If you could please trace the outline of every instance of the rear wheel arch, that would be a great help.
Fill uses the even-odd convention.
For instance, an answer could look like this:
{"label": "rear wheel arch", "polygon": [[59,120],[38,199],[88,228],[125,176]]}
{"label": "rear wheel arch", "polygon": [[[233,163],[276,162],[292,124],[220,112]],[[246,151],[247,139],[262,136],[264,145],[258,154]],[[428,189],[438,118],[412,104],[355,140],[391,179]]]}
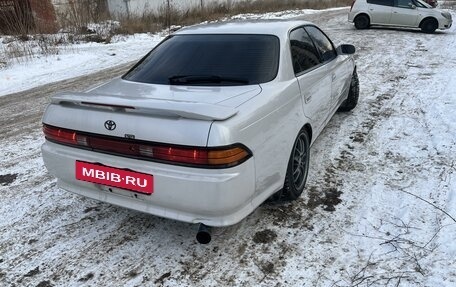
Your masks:
{"label": "rear wheel arch", "polygon": [[359,80],[356,65],[355,67],[352,74],[352,75],[347,99],[343,101],[340,105],[338,109],[339,112],[345,112],[350,111],[356,107],[358,102],[360,90],[359,89]]}
{"label": "rear wheel arch", "polygon": [[294,139],[292,148],[290,152],[289,160],[287,164],[287,168],[285,176],[283,188],[272,195],[268,200],[274,202],[292,201],[297,199],[302,193],[306,185],[309,166],[310,147],[311,141],[312,130],[311,126],[307,122],[299,131]]}
{"label": "rear wheel arch", "polygon": [[310,124],[308,123],[307,123],[302,127],[301,131],[302,130],[306,131],[309,137],[310,142],[312,142],[313,135],[312,132],[312,128]]}

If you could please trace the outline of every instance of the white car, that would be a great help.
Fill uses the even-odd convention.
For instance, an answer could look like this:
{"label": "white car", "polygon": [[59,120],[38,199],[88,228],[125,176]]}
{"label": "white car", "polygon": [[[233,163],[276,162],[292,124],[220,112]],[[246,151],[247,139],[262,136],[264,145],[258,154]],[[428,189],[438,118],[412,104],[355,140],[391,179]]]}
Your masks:
{"label": "white car", "polygon": [[452,17],[450,13],[435,8],[421,0],[354,0],[349,13],[348,18],[349,22],[353,22],[357,29],[366,29],[373,25],[395,26],[399,27],[420,28],[423,32],[432,33],[437,29],[449,29],[452,25]]}
{"label": "white car", "polygon": [[328,37],[315,25],[301,21],[261,21],[200,25],[185,28],[166,38],[125,75],[84,93],[68,92],[53,96],[43,116],[43,128],[46,140],[42,147],[42,155],[47,168],[58,180],[58,185],[65,190],[112,204],[171,219],[211,226],[225,226],[237,223],[267,199],[292,200],[300,196],[305,186],[309,165],[309,148],[336,111],[353,109],[357,104],[359,89],[355,63],[352,54],[356,51],[352,45],[342,45],[336,48]]}

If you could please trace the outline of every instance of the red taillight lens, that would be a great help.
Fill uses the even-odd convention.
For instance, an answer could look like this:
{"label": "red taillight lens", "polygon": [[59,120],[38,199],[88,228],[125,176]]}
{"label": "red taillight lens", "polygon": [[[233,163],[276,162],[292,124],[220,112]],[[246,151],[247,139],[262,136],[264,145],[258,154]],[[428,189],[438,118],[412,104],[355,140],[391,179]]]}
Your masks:
{"label": "red taillight lens", "polygon": [[88,148],[95,151],[109,153],[136,158],[168,163],[182,165],[211,168],[225,168],[235,166],[250,158],[251,152],[242,145],[238,144],[232,146],[211,148],[205,147],[192,147],[168,145],[125,139],[114,138],[88,134],[47,125],[43,125],[43,129],[46,139],[58,143],[84,148]]}
{"label": "red taillight lens", "polygon": [[203,149],[195,148],[185,148],[173,147],[159,146],[157,147],[153,147],[153,158],[166,161],[187,163],[207,165],[208,163],[207,157],[208,151]]}
{"label": "red taillight lens", "polygon": [[77,145],[78,144],[77,140],[77,136],[76,132],[71,131],[63,129],[61,129],[44,125],[43,127],[43,131],[47,139],[60,142],[62,143],[69,144]]}
{"label": "red taillight lens", "polygon": [[88,146],[87,139],[87,137],[82,135],[78,135],[75,131],[53,127],[47,125],[43,125],[43,131],[45,135],[46,139],[53,141],[54,141],[65,144],[84,146]]}

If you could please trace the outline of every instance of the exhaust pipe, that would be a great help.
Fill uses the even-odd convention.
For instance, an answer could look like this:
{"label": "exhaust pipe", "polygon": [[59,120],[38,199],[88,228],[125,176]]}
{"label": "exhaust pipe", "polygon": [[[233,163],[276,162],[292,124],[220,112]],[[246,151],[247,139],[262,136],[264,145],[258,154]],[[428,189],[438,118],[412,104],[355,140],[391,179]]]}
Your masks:
{"label": "exhaust pipe", "polygon": [[197,241],[201,244],[208,244],[211,240],[211,232],[210,227],[200,223],[196,237]]}

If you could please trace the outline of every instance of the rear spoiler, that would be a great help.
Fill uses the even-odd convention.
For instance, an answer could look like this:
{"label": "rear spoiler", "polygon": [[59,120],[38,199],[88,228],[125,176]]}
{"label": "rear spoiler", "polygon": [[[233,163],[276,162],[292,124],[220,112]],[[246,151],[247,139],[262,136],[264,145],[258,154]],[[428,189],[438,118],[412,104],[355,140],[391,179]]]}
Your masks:
{"label": "rear spoiler", "polygon": [[235,108],[214,104],[180,101],[164,100],[151,98],[137,97],[129,97],[113,95],[105,95],[89,93],[71,92],[65,92],[57,94],[51,98],[51,104],[66,106],[78,106],[99,109],[106,109],[148,115],[152,115],[172,117],[179,117],[198,120],[221,121],[228,119],[237,114],[237,110]]}

